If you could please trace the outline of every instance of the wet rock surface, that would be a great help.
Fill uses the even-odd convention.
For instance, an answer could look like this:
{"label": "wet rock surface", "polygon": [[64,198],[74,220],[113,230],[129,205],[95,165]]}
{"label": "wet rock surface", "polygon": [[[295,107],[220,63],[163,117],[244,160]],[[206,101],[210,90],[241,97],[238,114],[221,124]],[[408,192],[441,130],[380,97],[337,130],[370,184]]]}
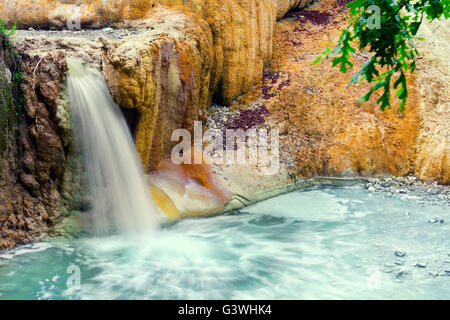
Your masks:
{"label": "wet rock surface", "polygon": [[406,256],[406,252],[402,250],[398,250],[394,252],[395,256],[400,257],[404,257]]}
{"label": "wet rock surface", "polygon": [[[83,185],[80,181],[81,165],[77,159],[77,149],[72,137],[70,115],[67,109],[66,98],[64,94],[66,65],[61,52],[53,52],[45,56],[45,50],[41,50],[41,55],[23,48],[14,48],[17,52],[19,70],[15,71],[16,76],[20,74],[20,86],[21,98],[16,100],[17,108],[17,117],[14,123],[14,127],[10,132],[6,149],[1,156],[0,203],[0,210],[3,219],[0,219],[0,250],[39,239],[52,232],[53,226],[72,209],[79,208],[83,197]],[[33,47],[33,43],[28,43],[29,47]]]}

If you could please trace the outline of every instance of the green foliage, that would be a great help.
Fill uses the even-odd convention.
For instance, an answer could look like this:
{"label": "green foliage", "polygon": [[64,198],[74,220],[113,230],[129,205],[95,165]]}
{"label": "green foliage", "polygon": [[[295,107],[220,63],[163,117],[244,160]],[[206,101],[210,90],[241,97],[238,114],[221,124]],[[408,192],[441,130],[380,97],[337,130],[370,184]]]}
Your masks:
{"label": "green foliage", "polygon": [[22,80],[22,74],[20,70],[20,57],[17,51],[13,47],[9,38],[15,31],[15,23],[11,29],[7,29],[3,22],[0,20],[0,59],[3,59],[7,67],[12,74],[10,80],[0,69],[0,157],[5,148],[9,133],[16,123],[20,111],[23,107],[23,96],[20,90],[20,83]]}
{"label": "green foliage", "polygon": [[[356,48],[362,51],[367,51],[371,53],[371,57],[352,78],[351,84],[364,80],[370,83],[374,83],[369,91],[361,99],[361,101],[368,101],[374,92],[381,89],[383,93],[377,101],[383,111],[390,104],[391,92],[391,81],[394,81],[394,89],[396,89],[396,95],[400,101],[399,109],[404,110],[408,94],[406,78],[405,74],[414,72],[416,65],[415,60],[418,54],[414,41],[419,28],[424,19],[433,20],[443,17],[450,18],[450,0],[445,0],[355,0],[347,4],[351,17],[348,28],[343,30],[337,45],[332,49],[328,46],[313,63],[318,63],[324,57],[331,59],[333,66],[340,65],[340,71],[345,73],[353,65],[350,59]],[[375,6],[379,8],[380,16],[376,17],[376,11],[372,10]],[[379,17],[379,27],[374,26],[374,21]]]}
{"label": "green foliage", "polygon": [[16,27],[16,23],[14,23],[11,28],[12,29],[8,29],[6,25],[3,20],[0,19],[0,33],[2,33],[8,37],[13,35],[15,33]]}

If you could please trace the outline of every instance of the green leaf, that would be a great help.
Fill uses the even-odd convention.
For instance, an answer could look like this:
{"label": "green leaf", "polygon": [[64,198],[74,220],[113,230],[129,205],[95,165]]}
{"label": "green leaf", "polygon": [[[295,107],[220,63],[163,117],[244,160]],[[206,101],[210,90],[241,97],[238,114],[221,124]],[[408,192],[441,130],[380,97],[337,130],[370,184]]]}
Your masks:
{"label": "green leaf", "polygon": [[369,100],[371,96],[374,91],[372,90],[371,90],[363,96],[359,101],[360,103],[364,101],[368,101]]}
{"label": "green leaf", "polygon": [[[371,57],[356,74],[351,77],[350,85],[365,79],[369,83],[377,82],[371,88],[360,100],[367,101],[374,91],[382,90],[382,94],[377,101],[383,111],[390,103],[390,80],[394,73],[400,73],[394,84],[397,97],[401,100],[400,109],[404,109],[408,93],[407,87],[406,72],[413,73],[416,69],[416,58],[419,54],[413,42],[422,39],[416,36],[424,18],[430,20],[439,19],[442,15],[446,18],[450,18],[450,0],[444,0],[354,0],[347,4],[351,15],[348,27],[342,31],[337,45],[331,49],[327,47],[320,57],[332,58],[332,66],[339,66],[339,70],[344,73],[354,65],[349,59],[357,46],[360,51],[368,52]],[[373,13],[368,8],[373,5],[378,6],[381,12],[381,28],[368,28],[367,24]],[[317,63],[321,59],[316,59]]]}
{"label": "green leaf", "polygon": [[15,21],[11,29],[8,34],[10,36],[14,34],[16,29],[16,23]]}
{"label": "green leaf", "polygon": [[422,22],[423,21],[418,21],[420,22],[414,22],[410,24],[410,28],[409,28],[412,35],[416,35]]}

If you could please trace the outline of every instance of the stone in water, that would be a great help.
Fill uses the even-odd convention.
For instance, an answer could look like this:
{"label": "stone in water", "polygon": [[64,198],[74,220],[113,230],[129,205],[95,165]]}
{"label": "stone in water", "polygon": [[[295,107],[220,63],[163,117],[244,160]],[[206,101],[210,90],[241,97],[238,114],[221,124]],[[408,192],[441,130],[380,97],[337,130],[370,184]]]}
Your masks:
{"label": "stone in water", "polygon": [[398,257],[404,257],[406,254],[406,252],[402,250],[396,250],[394,254]]}

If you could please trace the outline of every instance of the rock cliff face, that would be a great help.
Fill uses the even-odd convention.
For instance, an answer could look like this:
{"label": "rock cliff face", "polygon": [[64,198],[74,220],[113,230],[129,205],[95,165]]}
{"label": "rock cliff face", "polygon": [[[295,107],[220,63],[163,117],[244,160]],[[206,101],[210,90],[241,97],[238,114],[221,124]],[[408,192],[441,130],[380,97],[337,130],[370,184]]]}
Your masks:
{"label": "rock cliff face", "polygon": [[[328,61],[312,65],[321,49],[326,47],[331,39],[335,39],[347,23],[348,16],[344,8],[336,5],[335,0],[322,0],[311,5],[305,14],[301,12],[278,22],[275,29],[273,58],[260,85],[246,96],[237,100],[236,108],[245,108],[256,100],[265,105],[270,113],[266,118],[266,126],[280,129],[283,160],[289,167],[291,171],[300,177],[329,176],[366,176],[385,174],[398,176],[413,175],[426,180],[435,180],[449,185],[450,164],[449,79],[449,21],[436,22],[432,27],[425,22],[419,30],[426,40],[416,43],[420,54],[416,72],[408,77],[409,94],[405,113],[399,112],[394,96],[392,108],[381,111],[374,97],[366,103],[358,103],[359,99],[370,87],[365,83],[349,86],[350,79],[369,57],[368,52],[359,52],[353,56],[355,67],[344,75]],[[312,19],[319,14],[323,19]]]}
{"label": "rock cliff face", "polygon": [[75,18],[79,17],[81,24],[85,26],[103,26],[121,20],[134,20],[143,18],[149,10],[157,6],[181,7],[198,14],[204,18],[218,18],[220,13],[229,13],[232,9],[236,15],[251,15],[252,11],[247,9],[254,9],[258,2],[263,3],[264,7],[270,6],[271,10],[270,14],[275,13],[277,18],[283,17],[286,12],[295,7],[305,7],[310,0],[273,0],[269,1],[221,0],[150,0],[146,1],[138,0],[36,0],[32,1],[22,0],[11,0],[0,5],[6,21],[18,21],[20,27],[45,27],[52,26],[59,27],[66,26],[68,21],[74,23]]}
{"label": "rock cliff face", "polygon": [[44,28],[52,27],[63,28],[74,25],[78,17],[81,28],[96,27],[112,25],[120,21],[140,19],[147,17],[150,9],[161,6],[195,14],[195,20],[199,25],[207,24],[212,34],[214,54],[217,60],[214,70],[212,88],[219,86],[218,96],[227,104],[240,94],[249,90],[260,78],[263,67],[271,58],[273,28],[277,17],[282,17],[287,11],[298,6],[305,6],[310,0],[190,0],[186,1],[176,0],[151,0],[147,1],[135,0],[41,0],[32,2],[24,0],[13,0],[0,4],[0,10],[5,13],[3,19],[9,21],[15,21],[23,28],[33,27]]}
{"label": "rock cliff face", "polygon": [[135,134],[139,151],[146,169],[154,169],[162,158],[167,157],[170,149],[170,133],[174,127],[190,128],[190,124],[200,116],[204,119],[206,107],[210,105],[214,95],[217,101],[229,104],[238,96],[250,90],[260,79],[264,66],[271,60],[273,31],[276,20],[292,8],[308,5],[309,0],[235,0],[179,1],[101,0],[71,1],[43,0],[35,2],[15,0],[0,4],[6,21],[15,21],[23,28],[57,28],[78,27],[74,24],[78,17],[81,29],[111,25],[148,31],[113,42],[109,41],[105,46],[105,75],[115,100],[124,107],[139,110]]}
{"label": "rock cliff face", "polygon": [[423,59],[419,59],[416,85],[419,97],[418,110],[421,121],[420,129],[416,144],[417,157],[415,171],[419,178],[437,180],[443,183],[450,184],[450,71],[450,21],[437,21],[432,24],[426,23],[421,27],[419,35],[426,39],[417,45]]}
{"label": "rock cliff face", "polygon": [[171,133],[178,128],[192,129],[193,121],[197,121],[200,115],[206,117],[206,106],[211,103],[214,82],[217,75],[213,74],[217,60],[214,54],[214,45],[211,32],[207,24],[202,20],[196,21],[193,15],[161,9],[157,9],[151,12],[151,18],[132,24],[138,28],[151,25],[150,29],[136,35],[127,37],[117,42],[105,45],[104,50],[105,55],[104,74],[114,99],[123,107],[138,110],[139,118],[135,131],[136,144],[146,169],[155,169],[161,159],[170,156],[171,146]]}
{"label": "rock cliff face", "polygon": [[[0,51],[1,70],[0,77],[11,85],[6,87],[2,85],[2,91],[14,100],[14,110],[10,105],[2,103],[2,115],[8,108],[14,112],[9,120],[9,128],[2,128],[5,139],[0,159],[1,164],[0,187],[0,248],[8,248],[24,241],[30,241],[49,231],[59,218],[70,210],[78,208],[80,203],[81,185],[79,179],[81,171],[81,165],[74,154],[75,145],[71,143],[70,123],[67,118],[68,112],[60,109],[65,99],[62,95],[64,86],[65,65],[57,53],[42,59],[18,53],[10,45],[6,49],[3,45]],[[20,88],[17,81],[10,81],[14,79],[22,78]]]}
{"label": "rock cliff face", "polygon": [[[5,12],[9,21],[18,21],[22,27],[66,27],[67,21],[72,21],[76,7],[81,11],[80,22],[82,27],[113,25],[147,31],[105,45],[105,75],[115,100],[124,107],[139,110],[135,134],[139,151],[145,167],[153,170],[162,158],[168,157],[171,145],[169,136],[173,128],[190,128],[192,121],[197,120],[199,115],[204,119],[206,107],[210,105],[213,98],[228,104],[239,95],[248,91],[260,80],[263,68],[271,59],[273,30],[276,19],[298,5],[306,5],[307,1],[254,0],[250,1],[235,0],[219,1],[212,0],[204,1],[81,1],[75,2],[43,1],[38,5],[18,0],[11,2]],[[120,23],[121,19],[138,19],[140,21]],[[169,10],[160,8],[152,9],[161,6],[177,10]]]}
{"label": "rock cliff face", "polygon": [[[100,1],[61,1],[51,0],[31,1],[14,0],[0,2],[1,19],[10,23],[16,21],[21,29],[35,28],[44,30],[17,31],[13,40],[20,57],[21,91],[23,95],[23,108],[12,132],[3,142],[1,191],[0,248],[10,248],[21,242],[30,241],[51,230],[55,222],[69,211],[81,209],[86,205],[81,161],[72,131],[66,88],[67,57],[76,57],[104,73],[115,101],[121,105],[129,119],[144,166],[148,170],[156,168],[161,160],[169,156],[172,144],[170,138],[174,128],[192,129],[193,121],[206,118],[206,109],[213,99],[229,103],[239,95],[248,91],[260,80],[264,66],[271,59],[273,30],[276,19],[298,5],[306,5],[305,1],[245,0],[172,1],[122,1],[116,0]],[[10,76],[11,68],[2,55],[2,79]],[[112,30],[95,30],[91,28],[111,26]],[[77,28],[78,19],[81,30],[60,30],[68,28]]]}
{"label": "rock cliff face", "polygon": [[[306,6],[310,0],[37,0],[12,0],[0,2],[1,19],[11,22],[16,20],[21,28],[41,28],[45,30],[19,30],[12,39],[21,59],[11,61],[3,46],[0,51],[0,74],[2,81],[2,108],[7,105],[4,92],[15,95],[20,87],[12,84],[15,73],[21,74],[22,107],[16,119],[13,112],[0,113],[0,130],[9,134],[0,137],[1,165],[0,196],[0,249],[36,239],[44,232],[51,232],[55,222],[69,211],[83,209],[88,203],[83,192],[82,166],[72,131],[66,89],[67,58],[75,57],[103,72],[115,101],[122,107],[135,137],[138,150],[147,172],[157,168],[163,159],[168,158],[172,149],[171,134],[177,128],[192,129],[194,120],[207,120],[207,108],[214,101],[239,109],[260,103],[268,110],[265,127],[280,129],[283,173],[273,178],[255,178],[252,169],[215,168],[224,181],[229,174],[233,191],[240,189],[236,181],[245,176],[251,190],[274,189],[277,184],[287,184],[295,173],[296,177],[386,174],[409,175],[450,183],[448,68],[448,25],[439,36],[424,27],[425,37],[432,40],[420,46],[425,58],[419,61],[417,74],[409,79],[412,87],[407,113],[401,114],[394,108],[382,113],[373,101],[363,105],[357,102],[366,88],[363,84],[347,88],[349,78],[325,64],[312,67],[312,61],[344,25],[347,18],[345,10],[333,0],[321,0],[310,8],[328,16],[326,25],[316,25],[303,16],[275,22],[293,8]],[[162,188],[154,186],[153,195],[169,213],[182,216]],[[364,53],[358,53],[355,68],[367,59]],[[62,30],[68,26],[77,27],[78,12],[81,30]],[[224,206],[221,201],[215,201],[213,208]]]}

